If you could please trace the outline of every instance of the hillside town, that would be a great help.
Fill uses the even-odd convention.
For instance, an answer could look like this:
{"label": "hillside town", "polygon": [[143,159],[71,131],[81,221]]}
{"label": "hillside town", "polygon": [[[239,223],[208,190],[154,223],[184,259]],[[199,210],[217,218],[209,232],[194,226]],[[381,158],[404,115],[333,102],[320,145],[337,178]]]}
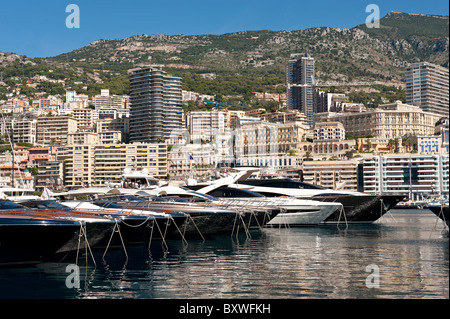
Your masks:
{"label": "hillside town", "polygon": [[[112,95],[108,89],[102,89],[99,95],[89,96],[69,89],[63,94],[48,95],[44,92],[36,97],[28,98],[25,90],[18,88],[7,95],[7,100],[0,101],[1,123],[0,184],[43,191],[44,187],[60,191],[120,182],[124,168],[147,169],[155,178],[173,181],[208,180],[239,166],[259,167],[261,176],[284,176],[329,188],[382,194],[403,193],[413,199],[425,196],[448,196],[448,154],[449,150],[448,87],[448,69],[428,62],[413,63],[408,66],[405,75],[406,101],[386,101],[375,108],[352,102],[347,94],[327,92],[315,84],[314,59],[308,53],[292,54],[287,66],[286,94],[253,93],[254,98],[262,102],[272,101],[280,105],[276,111],[246,105],[237,109],[230,104],[215,100],[215,96],[181,89],[182,78],[169,75],[156,68],[141,68],[129,70],[130,90],[129,95]],[[27,81],[26,87],[39,87],[39,81],[56,81],[38,76]],[[204,106],[202,110],[187,110],[182,107],[192,101]],[[3,78],[0,86],[7,86]]]}

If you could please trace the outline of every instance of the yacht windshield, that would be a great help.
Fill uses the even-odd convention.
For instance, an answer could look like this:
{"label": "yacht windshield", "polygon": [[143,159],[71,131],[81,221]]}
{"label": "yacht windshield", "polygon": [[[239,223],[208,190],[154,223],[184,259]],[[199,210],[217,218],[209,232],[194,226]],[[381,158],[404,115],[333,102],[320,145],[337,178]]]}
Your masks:
{"label": "yacht windshield", "polygon": [[122,208],[122,207],[115,203],[111,202],[99,201],[95,201],[94,204],[105,208]]}
{"label": "yacht windshield", "polygon": [[54,201],[50,201],[40,200],[38,201],[25,202],[21,204],[23,205],[30,208],[39,209],[45,209],[60,210],[64,210],[69,211],[67,210],[72,210],[74,209],[70,207],[59,203]]}
{"label": "yacht windshield", "polygon": [[10,201],[0,201],[0,210],[11,210],[15,209],[26,210],[27,208],[23,206]]}

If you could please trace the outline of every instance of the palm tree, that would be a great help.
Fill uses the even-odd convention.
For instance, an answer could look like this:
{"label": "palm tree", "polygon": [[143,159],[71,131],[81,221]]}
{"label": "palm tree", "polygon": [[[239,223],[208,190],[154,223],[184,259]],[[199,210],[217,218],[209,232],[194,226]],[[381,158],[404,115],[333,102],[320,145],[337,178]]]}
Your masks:
{"label": "palm tree", "polygon": [[389,149],[389,151],[392,151],[393,147],[394,146],[396,145],[396,141],[393,139],[389,139],[388,143]]}
{"label": "palm tree", "polygon": [[402,142],[405,146],[407,148],[407,152],[411,152],[411,149],[414,144],[414,140],[413,137],[409,136],[403,136],[402,138]]}

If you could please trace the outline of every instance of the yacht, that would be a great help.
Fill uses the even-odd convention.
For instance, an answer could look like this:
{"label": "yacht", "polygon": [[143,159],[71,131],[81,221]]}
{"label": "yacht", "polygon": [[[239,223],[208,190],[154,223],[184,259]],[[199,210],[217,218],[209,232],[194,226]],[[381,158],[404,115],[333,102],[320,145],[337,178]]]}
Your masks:
{"label": "yacht", "polygon": [[177,232],[177,225],[185,222],[187,216],[181,213],[173,214],[168,214],[161,212],[138,209],[127,209],[122,207],[110,205],[106,207],[86,201],[68,200],[61,203],[72,208],[77,211],[89,212],[95,215],[104,216],[111,216],[120,220],[120,230],[125,243],[138,243],[148,241],[152,238],[164,239],[169,234]]}
{"label": "yacht", "polygon": [[[373,223],[406,197],[405,195],[374,195],[358,192],[331,190],[315,185],[290,179],[248,179],[229,186],[243,189],[247,189],[268,197],[273,197],[288,196],[303,199],[314,200],[324,202],[342,203],[343,207],[343,213],[347,222],[352,223]],[[340,212],[337,211],[324,220],[325,223],[335,223],[343,220]]]}
{"label": "yacht", "polygon": [[[185,223],[178,225],[182,235],[188,237],[201,237],[228,233],[232,235],[239,225],[241,230],[249,228],[251,221],[250,216],[255,216],[255,213],[246,209],[239,208],[232,206],[220,205],[209,202],[202,203],[198,201],[188,200],[178,197],[159,197],[155,196],[139,197],[131,195],[119,195],[93,201],[93,203],[107,208],[114,204],[126,209],[137,210],[147,210],[164,213],[172,214],[181,212],[190,216]],[[265,217],[257,215],[256,220],[259,221]]]}
{"label": "yacht", "polygon": [[0,186],[0,199],[6,199],[14,202],[18,202],[39,199],[40,197],[36,195],[34,195],[34,189],[20,188],[8,186]]}
{"label": "yacht", "polygon": [[[234,168],[238,173],[232,173],[226,178],[219,179],[210,183],[199,184],[195,185],[188,185],[187,187],[202,193],[208,193],[213,190],[223,186],[248,190],[267,197],[293,197],[299,199],[342,204],[342,210],[337,210],[324,220],[323,223],[339,223],[343,221],[350,223],[371,223],[377,220],[407,196],[403,195],[374,195],[351,191],[327,189],[319,186],[286,178],[263,179],[249,178],[250,174],[260,170],[253,168]],[[233,180],[232,184],[229,180]]]}
{"label": "yacht", "polygon": [[76,238],[76,233],[84,224],[75,220],[63,219],[57,219],[47,216],[31,216],[20,213],[27,209],[20,208],[9,211],[4,209],[0,213],[0,265],[13,265],[25,263],[36,263],[52,256],[59,250],[69,242],[73,242]]}
{"label": "yacht", "polygon": [[211,201],[221,205],[240,206],[247,207],[247,209],[270,209],[279,208],[280,212],[266,223],[269,226],[314,226],[321,223],[333,213],[342,211],[342,204],[338,203],[331,203],[309,200],[303,200],[292,197],[291,198],[281,197],[276,198],[263,196],[254,192],[247,190],[224,186],[220,186],[216,188],[209,188],[207,193],[203,194],[193,191],[197,188],[203,189],[203,186],[187,186],[187,190],[168,189],[166,186],[159,189],[168,196],[174,195],[199,201],[199,200],[207,194]]}

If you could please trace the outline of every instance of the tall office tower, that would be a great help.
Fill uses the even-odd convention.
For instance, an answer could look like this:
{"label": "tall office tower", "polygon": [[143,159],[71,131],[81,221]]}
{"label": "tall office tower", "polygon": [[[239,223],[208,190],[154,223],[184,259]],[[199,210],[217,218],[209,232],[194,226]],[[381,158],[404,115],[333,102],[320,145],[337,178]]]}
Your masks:
{"label": "tall office tower", "polygon": [[406,69],[406,103],[421,107],[424,111],[437,114],[448,118],[449,108],[449,71],[447,68],[427,62],[413,63]]}
{"label": "tall office tower", "polygon": [[308,124],[312,128],[314,124],[314,114],[317,113],[317,99],[315,78],[314,71],[314,59],[307,53],[303,53],[299,54],[291,54],[290,60],[288,61],[287,68],[287,108],[301,111],[306,115]]}
{"label": "tall office tower", "polygon": [[129,138],[130,142],[140,142],[155,143],[164,141],[173,132],[182,128],[182,97],[181,78],[168,75],[166,72],[150,68],[143,68],[129,70],[130,76],[130,100],[131,104],[130,109]]}

